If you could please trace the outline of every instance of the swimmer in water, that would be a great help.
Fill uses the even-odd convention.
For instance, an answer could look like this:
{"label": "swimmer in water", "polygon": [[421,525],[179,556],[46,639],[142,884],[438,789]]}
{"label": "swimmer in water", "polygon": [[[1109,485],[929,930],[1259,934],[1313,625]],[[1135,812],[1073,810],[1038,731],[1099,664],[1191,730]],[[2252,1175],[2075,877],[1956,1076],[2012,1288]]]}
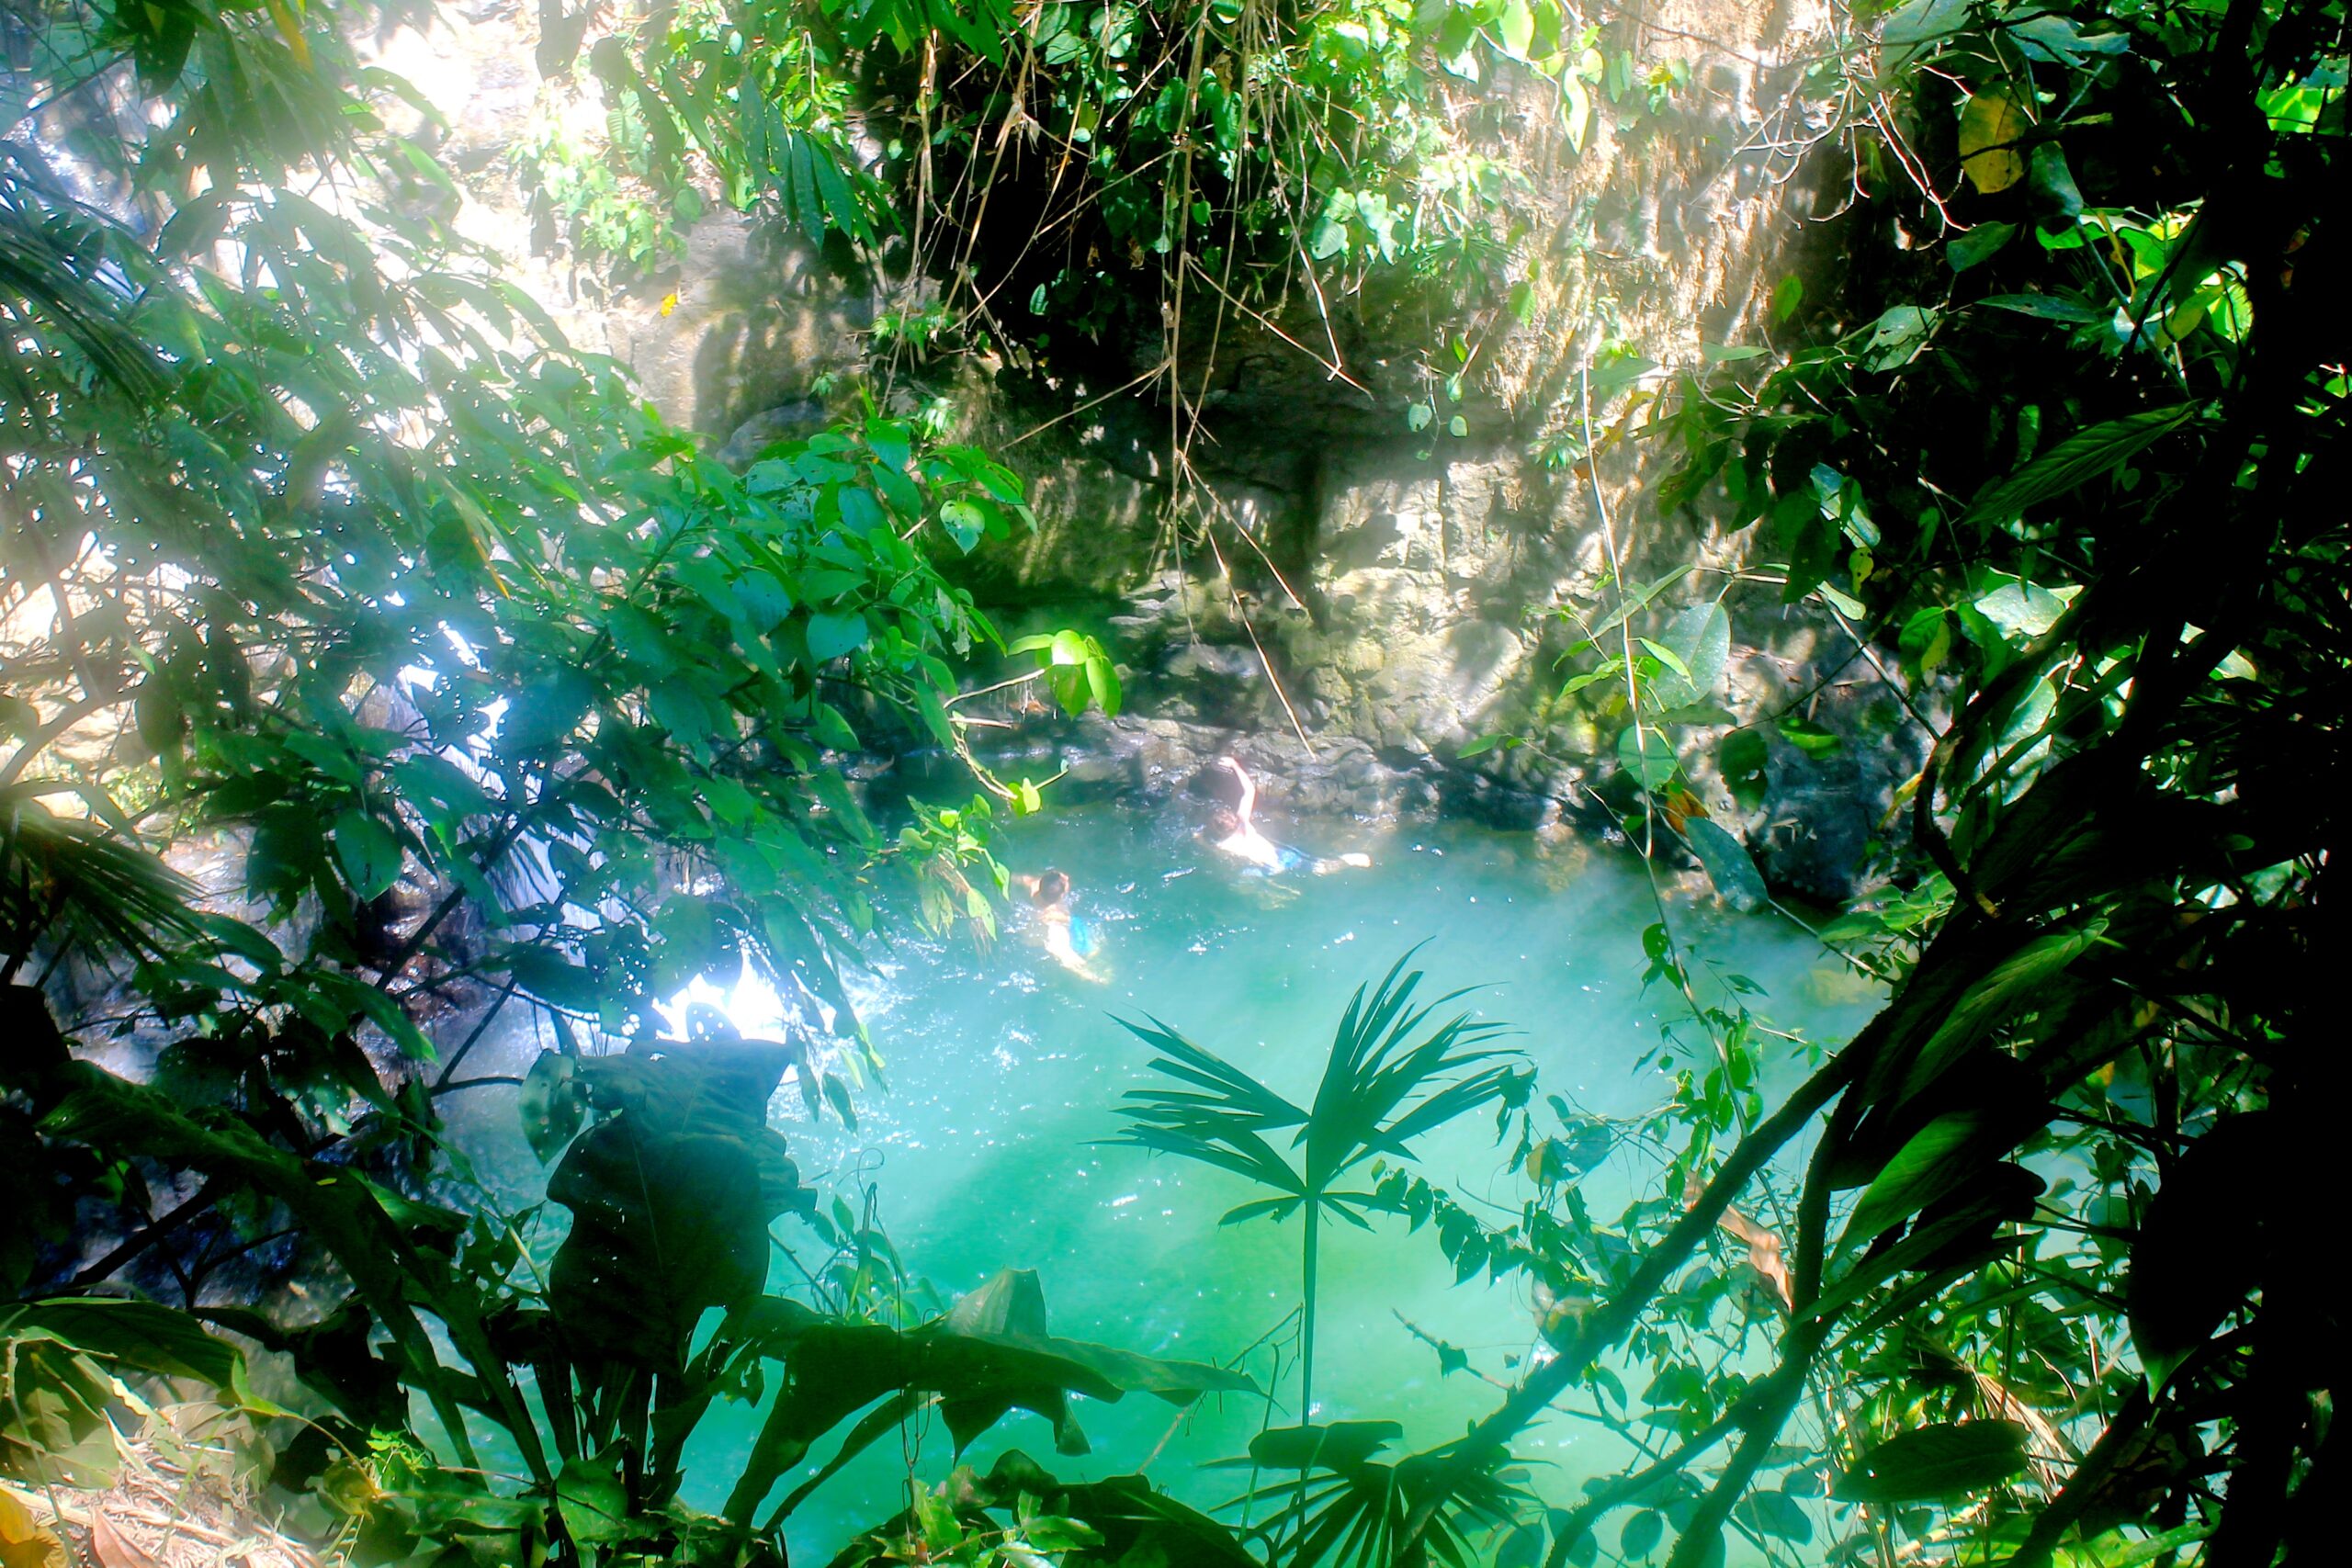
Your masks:
{"label": "swimmer in water", "polygon": [[1302,868],[1319,874],[1349,867],[1368,867],[1370,857],[1356,852],[1330,859],[1317,858],[1279,844],[1266,837],[1254,822],[1255,783],[1236,758],[1227,756],[1218,758],[1215,766],[1227,771],[1238,783],[1238,796],[1231,806],[1219,806],[1211,812],[1208,829],[1215,849],[1269,876]]}
{"label": "swimmer in water", "polygon": [[1108,977],[1096,971],[1088,961],[1096,945],[1091,927],[1079,921],[1070,907],[1071,883],[1066,873],[1051,868],[1038,875],[1014,874],[1011,883],[1029,899],[1041,944],[1054,960],[1070,973],[1092,982],[1102,983]]}

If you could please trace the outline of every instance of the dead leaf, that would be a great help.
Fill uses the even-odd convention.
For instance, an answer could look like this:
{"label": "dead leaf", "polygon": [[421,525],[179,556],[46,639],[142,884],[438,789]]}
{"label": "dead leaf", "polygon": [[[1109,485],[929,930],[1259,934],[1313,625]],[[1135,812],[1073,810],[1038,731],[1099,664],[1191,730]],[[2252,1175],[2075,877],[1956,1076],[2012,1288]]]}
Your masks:
{"label": "dead leaf", "polygon": [[119,1533],[103,1510],[94,1507],[91,1512],[90,1534],[92,1550],[102,1568],[163,1568],[155,1558]]}
{"label": "dead leaf", "polygon": [[63,1544],[52,1531],[36,1522],[29,1511],[10,1492],[0,1488],[0,1568],[66,1568],[70,1559]]}
{"label": "dead leaf", "polygon": [[1718,1223],[1720,1227],[1747,1248],[1747,1264],[1772,1290],[1785,1310],[1793,1311],[1792,1283],[1781,1239],[1776,1232],[1758,1224],[1737,1211],[1727,1209]]}
{"label": "dead leaf", "polygon": [[1989,195],[2007,188],[2022,179],[2028,164],[2018,144],[2031,127],[2024,108],[2003,91],[1994,90],[1973,96],[1962,115],[1958,134],[1963,173],[1981,193]]}
{"label": "dead leaf", "polygon": [[[1747,1248],[1747,1265],[1771,1289],[1784,1309],[1793,1312],[1792,1282],[1782,1241],[1777,1233],[1760,1224],[1736,1209],[1726,1208],[1717,1221],[1718,1228]],[[1686,1209],[1695,1206],[1705,1187],[1695,1171],[1687,1179],[1682,1201]]]}

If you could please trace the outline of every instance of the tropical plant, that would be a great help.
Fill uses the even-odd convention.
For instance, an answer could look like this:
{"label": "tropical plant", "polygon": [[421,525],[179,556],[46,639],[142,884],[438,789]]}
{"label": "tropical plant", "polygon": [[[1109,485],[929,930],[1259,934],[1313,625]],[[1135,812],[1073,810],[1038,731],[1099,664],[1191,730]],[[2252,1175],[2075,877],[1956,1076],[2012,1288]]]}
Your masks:
{"label": "tropical plant", "polygon": [[1478,1530],[1524,1539],[1534,1502],[1526,1473],[1499,1454],[1464,1472],[1449,1469],[1444,1448],[1388,1461],[1379,1452],[1403,1433],[1397,1422],[1348,1421],[1268,1429],[1252,1440],[1247,1457],[1217,1461],[1223,1467],[1299,1471],[1300,1483],[1260,1485],[1237,1501],[1246,1506],[1267,1505],[1269,1510],[1250,1533],[1267,1542],[1267,1560],[1343,1567],[1427,1563],[1431,1556],[1452,1565],[1476,1560]]}
{"label": "tropical plant", "polygon": [[[1898,791],[1878,865],[1888,885],[1822,933],[1892,989],[1886,1010],[1774,1102],[1746,1010],[1690,1007],[1677,1103],[1663,1123],[1667,1191],[1634,1207],[1613,1242],[1577,1207],[1442,1238],[1503,1269],[1582,1267],[1593,1287],[1550,1335],[1555,1349],[1459,1447],[1464,1463],[1493,1451],[1581,1385],[1607,1418],[1623,1355],[1651,1363],[1645,1403],[1673,1435],[1555,1523],[1550,1562],[1590,1562],[1601,1519],[1628,1507],[1620,1551],[1696,1568],[1736,1529],[1768,1554],[1797,1555],[1828,1524],[1830,1559],[2268,1562],[2322,1556],[2336,1362],[2299,1359],[2326,1293],[2278,1204],[2305,1189],[2341,1072],[2308,1043],[2327,1002],[2307,964],[2332,885],[2335,809],[2299,783],[2337,765],[2345,726],[2343,207],[2345,44],[2341,6],[1966,6],[1918,0],[1821,85],[1827,100],[1877,106],[1848,122],[1865,197],[1842,297],[1781,288],[1774,316],[1809,342],[1717,357],[1629,423],[1679,455],[1655,502],[1757,525],[1755,556],[1724,597],[1806,603],[1922,732],[1926,767]],[[1701,810],[1846,744],[1798,703],[1745,728],[1662,706],[1697,665],[1677,627],[1706,620],[1642,583],[1682,542],[1654,525],[1623,538],[1569,696],[1626,727],[1610,796],[1634,815],[1635,842],[1667,848]],[[1686,1326],[1726,1322],[1721,1292],[1690,1293],[1682,1269],[1720,1233],[1781,1270],[1770,1363],[1726,1363]],[[1649,975],[1690,997],[1693,959],[1661,912]],[[1747,871],[1690,842],[1728,897]],[[1928,241],[1897,257],[1867,238],[1896,229]]]}
{"label": "tropical plant", "polygon": [[[1336,1030],[1312,1104],[1303,1108],[1159,1021],[1122,1024],[1159,1053],[1148,1066],[1189,1088],[1130,1089],[1131,1121],[1113,1142],[1170,1154],[1233,1172],[1278,1194],[1238,1205],[1225,1214],[1224,1224],[1302,1213],[1299,1420],[1312,1421],[1319,1225],[1326,1213],[1369,1230],[1366,1214],[1387,1207],[1376,1190],[1340,1189],[1344,1179],[1377,1179],[1370,1162],[1412,1159],[1411,1142],[1486,1104],[1523,1093],[1531,1079],[1508,1065],[1516,1053],[1482,1048],[1503,1029],[1463,1012],[1432,1023],[1438,1011],[1467,992],[1456,991],[1416,1007],[1421,971],[1405,972],[1408,953],[1373,987],[1358,987]],[[1295,1127],[1287,1156],[1266,1137]]]}
{"label": "tropical plant", "polygon": [[[873,928],[872,877],[898,870],[937,884],[926,910],[986,921],[988,798],[1031,809],[1037,790],[975,771],[984,798],[881,831],[841,772],[845,752],[910,740],[965,752],[955,661],[1000,643],[922,547],[958,551],[1026,524],[1019,483],[990,457],[881,416],[773,448],[740,477],[654,414],[612,363],[571,351],[528,297],[398,194],[424,157],[379,115],[402,85],[354,65],[333,20],[232,12],[156,37],[153,15],[66,6],[26,35],[28,112],[0,146],[6,547],[0,931],[7,979],[76,979],[74,1028],[141,1035],[184,1100],[243,1112],[292,1153],[426,1133],[466,1048],[424,1083],[431,1020],[473,999],[627,1035],[695,974],[752,963],[840,1043],[801,1064],[808,1087],[837,1105],[874,1056],[838,977]],[[148,852],[198,835],[220,835],[247,906],[209,912]],[[1118,685],[1099,644],[1072,632],[1021,662],[1066,698],[1116,708]],[[309,182],[320,166],[347,178],[331,204]],[[57,165],[77,158],[100,197],[81,195]],[[113,130],[117,98],[141,104],[130,138]],[[243,87],[282,86],[257,113]]]}
{"label": "tropical plant", "polygon": [[[650,1555],[780,1561],[783,1521],[819,1486],[875,1439],[936,1406],[960,1448],[1018,1406],[1048,1417],[1062,1452],[1087,1451],[1067,1395],[1112,1400],[1140,1391],[1182,1405],[1209,1392],[1252,1393],[1251,1380],[1224,1368],[1150,1358],[1051,1336],[1036,1277],[1008,1271],[938,1316],[910,1311],[908,1294],[836,1293],[820,1307],[767,1292],[773,1221],[790,1213],[816,1224],[815,1204],[765,1111],[798,1050],[714,1033],[685,1043],[643,1039],[624,1055],[544,1057],[526,1102],[526,1131],[555,1166],[547,1201],[571,1211],[571,1225],[543,1269],[531,1241],[537,1213],[458,1213],[406,1197],[355,1169],[275,1149],[233,1115],[187,1111],[164,1094],[45,1049],[7,1069],[4,1087],[30,1102],[45,1135],[98,1150],[106,1159],[190,1168],[208,1183],[232,1183],[309,1232],[352,1292],[314,1325],[295,1328],[245,1306],[200,1307],[194,1316],[286,1356],[321,1408],[277,1468],[280,1485],[314,1486],[367,1560],[403,1556],[434,1543],[592,1562]],[[0,1427],[0,1465],[38,1479],[40,1466],[75,1465],[81,1447],[113,1445],[83,1351],[229,1389],[243,1386],[234,1350],[184,1314],[143,1303],[63,1300],[0,1311],[10,1375],[73,1396],[26,1395],[38,1425]],[[716,1403],[756,1398],[772,1376],[780,1390],[718,1517],[679,1505],[680,1453]],[[865,1410],[827,1461],[760,1519],[775,1485],[819,1440]],[[481,1472],[485,1423],[518,1457],[526,1474],[518,1491],[495,1492]],[[435,1416],[424,1442],[406,1437],[405,1388],[423,1395]],[[820,1227],[869,1267],[875,1241]]]}

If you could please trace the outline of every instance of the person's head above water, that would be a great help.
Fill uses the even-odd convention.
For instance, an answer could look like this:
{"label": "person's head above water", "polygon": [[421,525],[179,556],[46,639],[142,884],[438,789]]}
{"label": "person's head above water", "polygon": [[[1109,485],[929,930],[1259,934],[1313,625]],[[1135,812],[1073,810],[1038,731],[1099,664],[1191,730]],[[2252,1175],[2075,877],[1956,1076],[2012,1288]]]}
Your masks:
{"label": "person's head above water", "polygon": [[1069,878],[1057,869],[1049,869],[1037,877],[1031,894],[1032,902],[1041,908],[1059,903],[1069,896],[1071,886]]}
{"label": "person's head above water", "polygon": [[1220,805],[1211,808],[1207,817],[1207,829],[1213,834],[1220,838],[1231,837],[1239,831],[1241,826],[1238,817],[1230,807]]}
{"label": "person's head above water", "polygon": [[1246,776],[1230,757],[1221,757],[1199,768],[1188,782],[1188,793],[1196,797],[1205,797],[1216,805],[1229,808],[1238,808],[1243,795],[1243,782]]}

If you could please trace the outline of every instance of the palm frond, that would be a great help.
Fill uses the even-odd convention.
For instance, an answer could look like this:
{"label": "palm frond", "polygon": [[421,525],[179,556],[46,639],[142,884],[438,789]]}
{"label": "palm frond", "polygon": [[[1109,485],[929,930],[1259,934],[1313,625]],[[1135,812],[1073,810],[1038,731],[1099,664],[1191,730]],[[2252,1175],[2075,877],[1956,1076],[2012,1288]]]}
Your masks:
{"label": "palm frond", "polygon": [[1270,1145],[1253,1133],[1242,1128],[1204,1129],[1137,1120],[1103,1143],[1112,1146],[1136,1146],[1180,1156],[1233,1172],[1283,1192],[1295,1195],[1304,1193],[1298,1173]]}
{"label": "palm frond", "polygon": [[[1187,1039],[1158,1018],[1121,1025],[1156,1050],[1148,1067],[1185,1087],[1143,1088],[1125,1093],[1130,1122],[1117,1142],[1173,1153],[1240,1174],[1286,1194],[1304,1194],[1316,1202],[1338,1176],[1378,1154],[1410,1158],[1409,1140],[1504,1094],[1512,1075],[1498,1061],[1518,1054],[1487,1045],[1504,1030],[1463,1012],[1432,1025],[1441,1009],[1467,993],[1459,989],[1416,1006],[1424,975],[1407,967],[1419,947],[1398,959],[1376,985],[1357,987],[1340,1021],[1311,1109],[1303,1109],[1235,1065]],[[1290,1147],[1304,1150],[1304,1171],[1295,1171],[1261,1134],[1295,1127]]]}
{"label": "palm frond", "polygon": [[[1121,1025],[1159,1053],[1148,1065],[1152,1070],[1210,1091],[1213,1102],[1249,1118],[1253,1125],[1273,1127],[1299,1125],[1308,1120],[1308,1112],[1272,1090],[1247,1072],[1190,1041],[1155,1017],[1146,1025],[1120,1019]],[[1130,1091],[1125,1098],[1149,1103],[1178,1100],[1175,1091],[1145,1089]]]}
{"label": "palm frond", "polygon": [[[1288,1560],[1303,1568],[1391,1568],[1410,1520],[1427,1492],[1446,1472],[1450,1444],[1389,1463],[1351,1450],[1328,1461],[1316,1461],[1312,1478],[1304,1488],[1294,1479],[1271,1480],[1233,1501],[1271,1507],[1259,1530],[1268,1540],[1296,1540]],[[1437,1562],[1457,1565],[1476,1559],[1468,1538],[1471,1531],[1509,1522],[1532,1506],[1532,1495],[1506,1474],[1507,1455],[1498,1455],[1447,1486],[1424,1529],[1419,1543]]]}
{"label": "palm frond", "polygon": [[1514,1053],[1480,1048],[1502,1030],[1463,1013],[1431,1028],[1430,1021],[1441,1008],[1467,993],[1459,989],[1417,1008],[1411,1004],[1424,976],[1403,968],[1412,955],[1408,951],[1372,991],[1359,987],[1340,1024],[1310,1119],[1294,1144],[1305,1145],[1310,1186],[1321,1187],[1377,1152],[1409,1157],[1407,1140],[1499,1095],[1508,1076],[1495,1068],[1448,1080],[1449,1075]]}
{"label": "palm frond", "polygon": [[196,940],[201,933],[198,915],[189,907],[198,891],[193,884],[133,842],[90,821],[57,817],[20,790],[0,797],[0,951],[17,959],[48,935],[72,935],[101,954],[151,955],[175,942]]}
{"label": "palm frond", "polygon": [[90,275],[84,257],[88,247],[74,245],[60,216],[19,168],[0,168],[0,308],[17,318],[19,329],[39,337],[51,330],[72,344],[96,374],[133,396],[153,396],[163,384],[161,367],[152,349],[122,319],[131,301],[124,292]]}

